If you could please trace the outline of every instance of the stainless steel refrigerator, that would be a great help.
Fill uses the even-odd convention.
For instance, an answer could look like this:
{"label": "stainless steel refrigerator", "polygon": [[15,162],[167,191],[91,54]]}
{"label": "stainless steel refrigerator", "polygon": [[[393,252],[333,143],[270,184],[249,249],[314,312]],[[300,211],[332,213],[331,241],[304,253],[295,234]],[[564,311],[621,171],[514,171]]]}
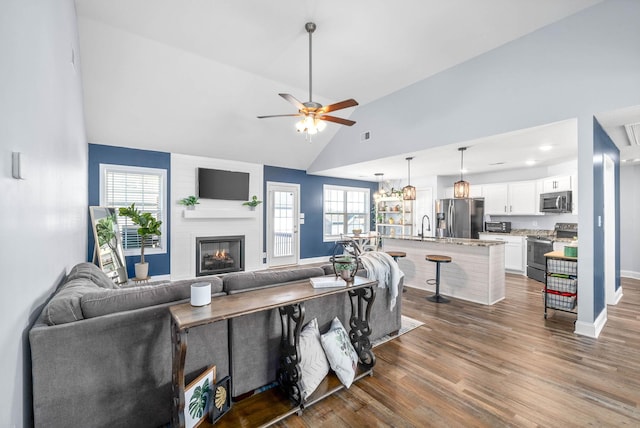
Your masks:
{"label": "stainless steel refrigerator", "polygon": [[479,233],[483,231],[484,211],[484,198],[468,198],[463,199],[444,199],[440,201],[440,210],[445,216],[444,221],[446,225],[446,232],[449,237],[479,239]]}

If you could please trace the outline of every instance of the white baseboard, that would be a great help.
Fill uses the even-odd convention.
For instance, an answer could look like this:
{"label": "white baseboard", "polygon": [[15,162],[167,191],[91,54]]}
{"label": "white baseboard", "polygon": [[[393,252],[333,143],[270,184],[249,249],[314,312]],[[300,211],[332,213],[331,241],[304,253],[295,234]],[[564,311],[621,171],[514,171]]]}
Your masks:
{"label": "white baseboard", "polygon": [[607,321],[607,310],[606,306],[603,310],[593,323],[588,323],[581,321],[576,321],[574,333],[588,337],[597,338],[604,327]]}
{"label": "white baseboard", "polygon": [[621,270],[620,272],[620,276],[623,277],[634,279],[640,279],[640,272],[631,271],[625,270]]}
{"label": "white baseboard", "polygon": [[623,292],[622,287],[621,285],[616,291],[613,300],[613,302],[607,304],[616,305],[619,303],[623,296]]}

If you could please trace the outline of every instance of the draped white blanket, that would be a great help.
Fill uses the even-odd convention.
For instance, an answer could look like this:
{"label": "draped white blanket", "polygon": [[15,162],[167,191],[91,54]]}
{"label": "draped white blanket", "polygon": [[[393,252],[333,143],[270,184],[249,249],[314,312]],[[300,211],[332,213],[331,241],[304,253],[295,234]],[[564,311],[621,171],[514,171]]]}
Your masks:
{"label": "draped white blanket", "polygon": [[390,300],[389,310],[393,310],[396,304],[398,293],[398,287],[400,280],[404,275],[393,258],[384,252],[372,251],[361,253],[360,259],[363,266],[366,270],[368,279],[377,280],[379,288],[388,288],[389,292]]}

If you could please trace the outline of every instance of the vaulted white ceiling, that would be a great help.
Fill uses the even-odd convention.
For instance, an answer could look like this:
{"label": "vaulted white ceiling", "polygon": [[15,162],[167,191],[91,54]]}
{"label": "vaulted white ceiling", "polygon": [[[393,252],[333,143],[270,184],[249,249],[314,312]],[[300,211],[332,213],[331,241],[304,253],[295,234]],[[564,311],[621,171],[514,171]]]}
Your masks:
{"label": "vaulted white ceiling", "polygon": [[[276,2],[231,0],[76,0],[78,14],[87,134],[90,142],[268,164],[306,170],[341,125],[331,124],[310,142],[294,130],[295,118],[256,119],[258,115],[294,113],[296,109],[277,95],[282,92],[291,94],[302,101],[308,101],[308,36],[303,25],[310,20],[318,24],[313,39],[313,100],[326,104],[353,97],[362,105],[440,72],[595,4],[602,0],[408,0],[394,2],[375,0],[280,0]],[[348,117],[353,108],[335,112],[335,116]]]}

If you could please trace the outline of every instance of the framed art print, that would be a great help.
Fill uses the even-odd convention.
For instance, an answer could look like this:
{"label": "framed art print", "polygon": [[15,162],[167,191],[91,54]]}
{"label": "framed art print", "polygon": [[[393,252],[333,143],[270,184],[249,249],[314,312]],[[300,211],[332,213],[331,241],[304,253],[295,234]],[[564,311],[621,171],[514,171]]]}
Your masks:
{"label": "framed art print", "polygon": [[213,391],[213,402],[211,408],[211,421],[215,423],[219,419],[231,408],[231,380],[230,376],[227,376],[217,383]]}
{"label": "framed art print", "polygon": [[190,428],[196,427],[206,418],[210,411],[210,407],[214,396],[214,390],[216,383],[216,366],[211,366],[188,385],[185,387],[185,407],[184,411],[185,427]]}

